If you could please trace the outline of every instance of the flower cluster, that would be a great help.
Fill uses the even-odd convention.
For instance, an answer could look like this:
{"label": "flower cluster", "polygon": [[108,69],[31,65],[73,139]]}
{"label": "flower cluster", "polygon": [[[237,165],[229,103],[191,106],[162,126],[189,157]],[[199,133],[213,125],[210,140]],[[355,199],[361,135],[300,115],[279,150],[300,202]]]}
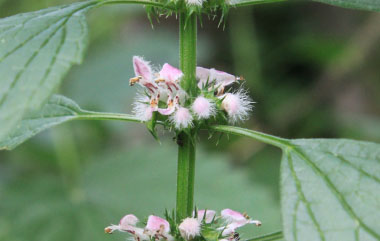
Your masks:
{"label": "flower cluster", "polygon": [[189,128],[201,121],[211,119],[216,120],[221,116],[232,124],[247,119],[252,108],[252,102],[245,91],[241,89],[233,93],[225,92],[226,88],[231,85],[238,82],[241,78],[224,72],[213,69],[208,69],[201,67],[197,67],[196,71],[196,75],[198,82],[198,93],[196,97],[188,95],[181,87],[182,71],[165,62],[160,71],[155,71],[149,63],[140,57],[134,55],[133,60],[134,71],[136,76],[130,79],[129,83],[132,86],[137,84],[142,87],[144,91],[139,93],[135,100],[133,112],[141,121],[149,121],[156,115],[163,120],[169,122],[171,126],[178,130]]}
{"label": "flower cluster", "polygon": [[235,230],[247,224],[255,224],[256,226],[260,226],[261,222],[257,220],[253,220],[246,215],[230,209],[225,209],[221,211],[219,217],[214,210],[202,210],[194,211],[193,216],[186,218],[178,225],[173,222],[174,218],[170,218],[167,214],[167,220],[157,216],[150,215],[144,229],[137,226],[138,218],[132,214],[128,214],[121,219],[118,225],[112,225],[105,228],[105,232],[111,234],[115,231],[126,232],[132,235],[133,238],[138,241],[151,240],[164,240],[171,241],[183,239],[187,241],[196,239],[197,240],[207,240],[203,238],[212,235],[216,236],[219,241],[234,241],[239,235]]}

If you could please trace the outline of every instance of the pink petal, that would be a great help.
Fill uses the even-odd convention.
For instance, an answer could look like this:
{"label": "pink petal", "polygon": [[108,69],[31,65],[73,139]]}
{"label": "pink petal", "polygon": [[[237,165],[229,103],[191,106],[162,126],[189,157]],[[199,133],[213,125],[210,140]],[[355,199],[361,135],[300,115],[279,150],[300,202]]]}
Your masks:
{"label": "pink petal", "polygon": [[[207,213],[206,210],[198,210],[198,221],[202,221],[204,217],[205,217],[205,221],[207,223],[211,223],[214,218],[216,214],[217,213],[213,210],[207,210]],[[205,216],[205,212],[206,212],[206,216]]]}
{"label": "pink petal", "polygon": [[120,223],[119,221],[120,226],[129,225],[135,226],[138,221],[139,221],[137,217],[136,216],[132,214],[127,214],[129,215],[125,215],[120,221]]}
{"label": "pink petal", "polygon": [[228,221],[233,222],[238,222],[242,221],[246,222],[247,220],[245,216],[239,212],[229,209],[225,209],[221,211],[221,216]]}
{"label": "pink petal", "polygon": [[173,107],[169,107],[165,109],[159,108],[158,107],[158,112],[163,115],[171,115],[175,110],[175,108]]}
{"label": "pink petal", "polygon": [[147,230],[155,232],[162,230],[164,233],[168,233],[170,230],[170,224],[164,219],[160,217],[152,215],[151,214],[148,218],[148,221],[146,227]]}
{"label": "pink petal", "polygon": [[133,59],[133,65],[136,77],[137,76],[142,76],[145,80],[149,81],[153,79],[153,75],[152,70],[150,66],[149,62],[145,61],[142,57],[136,56],[134,56]]}
{"label": "pink petal", "polygon": [[196,70],[196,77],[199,81],[198,84],[198,88],[202,89],[206,84],[208,80],[210,81],[212,81],[211,79],[209,80],[210,74],[210,69],[205,68],[201,67],[197,67]]}
{"label": "pink petal", "polygon": [[168,81],[173,82],[174,82],[180,79],[183,75],[182,71],[174,67],[167,63],[166,62],[163,66],[163,67],[159,74],[161,78],[162,78]]}
{"label": "pink petal", "polygon": [[226,86],[233,84],[236,80],[236,78],[235,76],[225,72],[213,69],[211,69],[211,74],[212,78],[216,80],[218,86],[219,85],[223,87]]}

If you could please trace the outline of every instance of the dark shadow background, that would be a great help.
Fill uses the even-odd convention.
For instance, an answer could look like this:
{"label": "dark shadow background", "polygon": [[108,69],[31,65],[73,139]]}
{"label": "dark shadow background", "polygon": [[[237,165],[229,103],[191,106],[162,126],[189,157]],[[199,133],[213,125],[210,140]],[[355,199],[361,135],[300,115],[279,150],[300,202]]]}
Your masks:
{"label": "dark shadow background", "polygon": [[[342,9],[310,2],[290,2],[235,9],[231,9],[225,29],[217,27],[218,19],[213,21],[204,16],[202,20],[203,26],[199,28],[198,65],[220,69],[246,78],[245,84],[256,104],[250,120],[242,125],[248,128],[288,138],[348,138],[380,142],[380,47],[380,14]],[[122,240],[126,237],[121,234],[105,236],[103,228],[128,213],[134,213],[141,218],[152,213],[162,216],[165,208],[172,209],[175,203],[176,149],[172,134],[160,132],[163,145],[154,141],[144,127],[137,124],[104,121],[94,122],[83,121],[64,125],[39,135],[11,152],[0,152],[0,241]],[[133,74],[131,59],[133,55],[141,55],[158,65],[168,62],[178,67],[178,24],[175,17],[161,18],[151,26],[142,7],[117,5],[94,10],[89,15],[90,44],[83,64],[72,69],[61,87],[60,92],[76,101],[85,109],[109,112],[130,112],[135,90],[128,86],[128,80]],[[242,231],[244,238],[281,229],[281,220],[279,188],[279,173],[281,154],[279,150],[245,138],[213,136],[210,142],[208,133],[202,133],[199,142],[200,149],[197,155],[196,192],[197,207],[218,210],[229,207],[246,212],[263,223],[262,227],[245,227]],[[0,0],[0,17],[70,2],[63,0]]]}

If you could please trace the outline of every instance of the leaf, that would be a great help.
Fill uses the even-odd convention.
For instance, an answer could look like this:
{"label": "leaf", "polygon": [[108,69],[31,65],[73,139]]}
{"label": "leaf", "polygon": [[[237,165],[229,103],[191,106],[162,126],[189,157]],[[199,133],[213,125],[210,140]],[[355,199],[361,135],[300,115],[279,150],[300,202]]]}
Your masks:
{"label": "leaf", "polygon": [[0,149],[11,150],[13,149],[35,135],[44,130],[71,120],[101,120],[108,119],[141,122],[141,121],[132,115],[107,113],[94,112],[83,110],[73,101],[63,96],[53,95],[48,102],[44,105],[42,109],[26,116],[20,123],[17,128],[4,138],[0,140]]}
{"label": "leaf", "polygon": [[[313,0],[311,1],[319,2],[336,6],[345,8],[349,8],[363,10],[376,11],[380,11],[380,1],[378,0]],[[269,3],[284,2],[287,0],[231,0],[229,4],[236,7],[239,7],[252,5]]]}
{"label": "leaf", "polygon": [[54,7],[34,12],[19,14],[8,18],[0,19],[0,88],[0,140],[11,131],[28,111],[38,109],[49,98],[53,91],[57,88],[63,77],[72,65],[81,63],[87,42],[87,27],[84,14],[87,10],[96,5],[98,1],[87,1],[58,7]]}
{"label": "leaf", "polygon": [[283,226],[285,238],[289,241],[306,240],[310,241],[319,240],[370,241],[380,239],[380,144],[342,139],[303,139],[289,140],[276,137],[255,131],[247,130],[241,128],[228,126],[214,126],[210,129],[249,137],[282,148],[283,156],[281,171]]}
{"label": "leaf", "polygon": [[289,147],[284,150],[282,165],[282,205],[285,236],[287,240],[339,240],[352,241],[356,240],[368,241],[380,239],[380,144],[348,140],[329,140],[325,139],[305,140],[300,140],[292,140]]}
{"label": "leaf", "polygon": [[314,1],[332,5],[340,7],[356,9],[374,11],[380,11],[380,1],[378,0],[312,0]]}

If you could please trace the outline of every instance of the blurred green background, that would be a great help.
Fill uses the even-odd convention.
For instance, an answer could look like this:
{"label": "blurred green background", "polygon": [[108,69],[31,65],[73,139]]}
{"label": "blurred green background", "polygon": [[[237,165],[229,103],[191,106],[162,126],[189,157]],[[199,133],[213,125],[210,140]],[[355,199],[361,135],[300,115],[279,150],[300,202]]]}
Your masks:
{"label": "blurred green background", "polygon": [[[333,137],[380,141],[380,27],[380,14],[342,9],[308,2],[294,2],[235,9],[231,9],[225,30],[216,27],[218,22],[203,17],[198,40],[199,65],[219,69],[245,77],[245,84],[256,103],[252,118],[243,126],[288,138]],[[163,145],[158,145],[142,125],[118,122],[82,122],[69,123],[39,135],[12,152],[0,152],[0,241],[72,241],[124,240],[125,236],[121,234],[106,236],[102,229],[111,223],[116,223],[124,214],[133,213],[140,217],[151,214],[162,215],[165,208],[172,209],[175,203],[176,151],[173,135],[159,130]],[[73,99],[86,109],[109,112],[130,112],[135,90],[128,86],[128,79],[133,76],[131,60],[133,55],[141,55],[158,65],[168,62],[178,67],[178,24],[175,17],[163,18],[152,28],[142,7],[117,5],[95,10],[89,14],[90,44],[83,65],[72,68],[59,92]],[[245,227],[241,233],[244,238],[282,229],[279,201],[279,169],[281,154],[279,150],[245,138],[215,136],[208,140],[208,132],[200,135],[197,163],[195,201],[198,207],[219,210],[227,207],[246,212],[263,223],[262,227]],[[56,0],[0,0],[0,17],[66,3],[74,1]]]}

